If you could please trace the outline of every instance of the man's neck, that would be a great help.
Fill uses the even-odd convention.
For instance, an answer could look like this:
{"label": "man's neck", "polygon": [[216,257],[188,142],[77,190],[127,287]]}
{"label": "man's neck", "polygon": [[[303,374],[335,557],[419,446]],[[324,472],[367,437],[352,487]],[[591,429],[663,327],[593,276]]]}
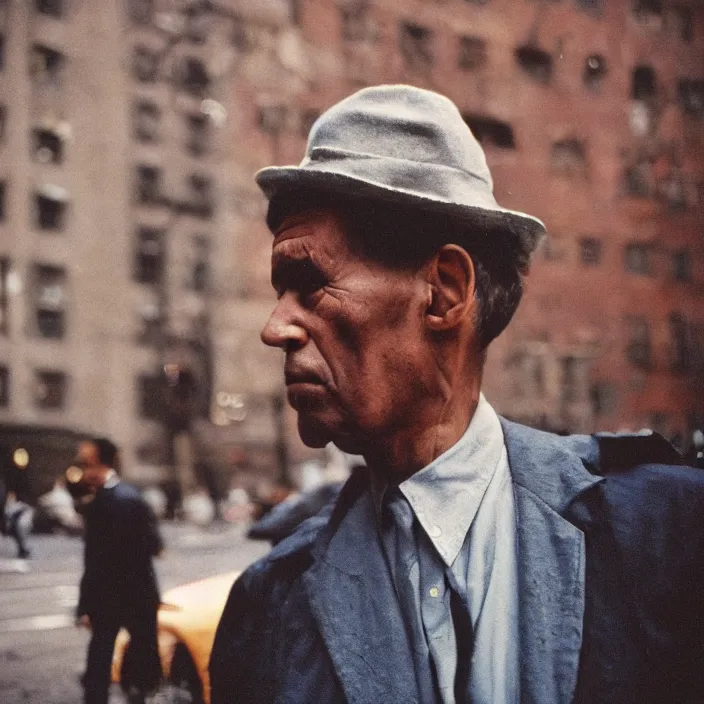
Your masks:
{"label": "man's neck", "polygon": [[400,482],[422,469],[457,443],[466,431],[478,405],[480,392],[478,383],[469,393],[462,393],[442,404],[436,404],[435,408],[419,413],[414,421],[390,437],[374,443],[364,454],[365,460],[371,471],[377,476],[383,477],[395,483]]}

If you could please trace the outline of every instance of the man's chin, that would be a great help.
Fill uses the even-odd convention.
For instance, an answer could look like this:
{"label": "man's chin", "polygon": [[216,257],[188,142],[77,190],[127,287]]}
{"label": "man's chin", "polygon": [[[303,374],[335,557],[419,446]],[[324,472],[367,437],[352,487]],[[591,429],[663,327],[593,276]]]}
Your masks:
{"label": "man's chin", "polygon": [[334,435],[324,423],[303,415],[299,412],[297,425],[300,437],[302,441],[307,447],[314,448],[322,448],[332,441]]}

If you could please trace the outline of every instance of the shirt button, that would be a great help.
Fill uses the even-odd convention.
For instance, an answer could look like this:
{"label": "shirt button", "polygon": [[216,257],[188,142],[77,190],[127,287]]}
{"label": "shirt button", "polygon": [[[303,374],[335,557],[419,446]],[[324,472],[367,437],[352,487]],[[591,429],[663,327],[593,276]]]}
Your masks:
{"label": "shirt button", "polygon": [[435,586],[434,586],[429,589],[429,596],[433,598],[437,598],[439,595],[439,588]]}

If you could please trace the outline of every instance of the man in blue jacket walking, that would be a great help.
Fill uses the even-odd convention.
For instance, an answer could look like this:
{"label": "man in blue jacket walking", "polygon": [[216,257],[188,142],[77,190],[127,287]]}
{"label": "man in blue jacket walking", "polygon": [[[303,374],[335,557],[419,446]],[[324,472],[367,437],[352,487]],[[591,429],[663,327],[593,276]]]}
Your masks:
{"label": "man in blue jacket walking", "polygon": [[499,418],[480,390],[487,348],[509,323],[520,301],[530,257],[545,228],[538,219],[497,205],[483,151],[452,102],[436,93],[406,86],[382,86],[362,90],[332,107],[313,126],[302,164],[259,171],[257,181],[269,200],[268,224],[273,233],[272,280],[278,300],[261,340],[284,351],[288,400],[298,413],[298,429],[305,444],[319,448],[331,441],[344,451],[363,455],[368,465],[349,479],[334,506],[307,522],[235,582],[217,632],[210,665],[213,703],[308,702],[487,704],[595,702],[704,702],[704,474],[685,466],[667,442],[657,435],[556,437]]}

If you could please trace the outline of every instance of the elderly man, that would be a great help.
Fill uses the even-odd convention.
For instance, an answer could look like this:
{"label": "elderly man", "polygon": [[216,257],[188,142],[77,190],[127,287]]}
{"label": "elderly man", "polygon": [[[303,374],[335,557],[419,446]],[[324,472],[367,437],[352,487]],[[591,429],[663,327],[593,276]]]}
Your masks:
{"label": "elderly man", "polygon": [[704,567],[704,474],[682,465],[679,457],[660,436],[557,437],[500,419],[480,391],[487,346],[507,325],[519,304],[530,255],[544,230],[539,220],[497,205],[484,155],[454,104],[438,94],[406,86],[383,86],[362,90],[329,109],[312,128],[305,158],[299,167],[265,168],[256,179],[269,199],[268,224],[273,233],[272,282],[279,300],[261,335],[265,344],[283,349],[289,402],[297,411],[300,436],[312,448],[333,442],[342,450],[363,455],[368,467],[351,476],[334,506],[304,524],[235,582],[217,633],[211,660],[212,704],[271,702],[438,703],[704,702]]}

